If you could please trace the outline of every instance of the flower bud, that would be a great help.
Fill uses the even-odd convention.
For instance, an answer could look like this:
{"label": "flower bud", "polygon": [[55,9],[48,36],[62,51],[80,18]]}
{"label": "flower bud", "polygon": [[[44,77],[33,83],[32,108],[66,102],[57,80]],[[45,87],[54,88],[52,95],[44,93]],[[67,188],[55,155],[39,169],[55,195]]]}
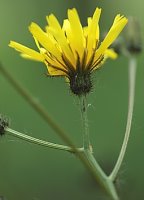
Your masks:
{"label": "flower bud", "polygon": [[122,36],[119,36],[113,43],[110,47],[119,55],[121,55],[124,45],[124,41]]}
{"label": "flower bud", "polygon": [[124,37],[126,48],[131,54],[137,54],[141,52],[142,50],[142,45],[141,32],[141,28],[139,22],[136,18],[132,17],[129,17],[128,23],[126,27]]}

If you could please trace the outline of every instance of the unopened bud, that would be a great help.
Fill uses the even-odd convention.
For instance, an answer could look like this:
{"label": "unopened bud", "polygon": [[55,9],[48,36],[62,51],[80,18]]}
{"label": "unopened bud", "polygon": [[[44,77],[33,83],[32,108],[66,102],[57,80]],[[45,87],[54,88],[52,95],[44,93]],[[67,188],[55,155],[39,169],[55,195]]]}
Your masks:
{"label": "unopened bud", "polygon": [[137,54],[141,52],[142,50],[142,45],[141,32],[141,28],[139,22],[136,18],[132,17],[129,17],[128,23],[125,29],[124,40],[125,38],[125,44],[128,51],[132,54]]}
{"label": "unopened bud", "polygon": [[5,134],[5,130],[9,125],[9,120],[1,115],[0,116],[0,134],[1,136]]}
{"label": "unopened bud", "polygon": [[122,53],[123,48],[124,44],[123,37],[121,36],[119,36],[113,43],[110,47],[119,55]]}

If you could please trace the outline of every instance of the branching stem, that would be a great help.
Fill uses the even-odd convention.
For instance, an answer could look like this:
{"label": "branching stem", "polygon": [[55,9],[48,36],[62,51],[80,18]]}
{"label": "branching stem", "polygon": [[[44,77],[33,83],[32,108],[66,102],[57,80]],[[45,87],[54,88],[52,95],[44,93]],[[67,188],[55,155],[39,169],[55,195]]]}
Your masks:
{"label": "branching stem", "polygon": [[70,151],[74,152],[76,156],[77,156],[87,169],[92,175],[95,180],[101,185],[104,190],[108,193],[112,200],[117,200],[119,199],[113,183],[109,178],[104,172],[94,157],[92,152],[90,143],[89,138],[88,125],[87,114],[86,112],[87,108],[86,99],[83,99],[82,102],[83,115],[84,131],[84,148],[77,148],[71,139],[54,121],[49,115],[46,111],[32,96],[18,81],[14,79],[10,72],[5,69],[1,64],[0,66],[0,70],[1,72],[5,77],[19,93],[39,114],[51,127],[61,138],[68,146],[69,147],[65,146],[58,145],[44,141],[40,140],[36,138],[32,138],[31,136],[24,135],[18,132],[8,128],[5,130],[8,131],[12,134],[20,138],[36,143],[40,145],[47,146],[53,148],[58,148],[62,150]]}

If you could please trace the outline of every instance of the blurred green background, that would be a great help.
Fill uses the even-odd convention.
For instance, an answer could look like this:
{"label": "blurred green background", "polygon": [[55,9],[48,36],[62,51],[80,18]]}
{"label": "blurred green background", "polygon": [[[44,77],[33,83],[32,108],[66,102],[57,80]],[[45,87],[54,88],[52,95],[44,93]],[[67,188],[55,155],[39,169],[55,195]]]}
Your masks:
{"label": "blurred green background", "polygon": [[[135,1],[133,0],[77,0],[62,0],[58,1],[54,0],[27,0],[23,1],[15,0],[0,0],[0,59],[4,66],[12,73],[16,80],[20,81],[45,108],[61,127],[67,132],[79,147],[82,143],[81,124],[77,98],[72,95],[68,86],[62,78],[48,78],[45,76],[46,70],[44,64],[25,60],[20,57],[17,52],[8,47],[9,40],[14,40],[30,47],[36,48],[32,37],[28,30],[28,25],[33,21],[44,27],[46,23],[45,16],[51,13],[55,14],[61,22],[66,16],[68,8],[77,7],[82,22],[85,26],[87,17],[92,15],[97,5],[103,9],[100,23],[101,33],[107,30],[110,26],[116,14],[120,13],[128,16],[132,15],[138,18],[144,31],[143,19],[144,15],[143,11],[144,3],[140,0]],[[4,196],[6,200],[44,200],[51,199],[55,200],[60,199],[66,200],[70,199],[85,200],[98,200],[109,199],[99,190],[99,186],[95,184],[78,159],[72,155],[67,153],[34,145],[10,136],[4,136],[0,141],[0,196]],[[89,102],[91,105],[88,112],[90,125],[91,139],[97,159],[105,170],[110,173],[116,161],[122,142],[126,125],[128,88],[127,73],[128,60],[124,57],[120,57],[115,61],[109,60],[102,69],[97,72],[94,81],[94,88],[89,97]],[[135,106],[133,120],[131,135],[126,155],[120,172],[120,176],[118,182],[118,190],[121,200],[140,200],[144,199],[143,185],[144,185],[144,160],[143,156],[144,146],[144,92],[143,88],[144,82],[143,54],[138,57],[138,65]],[[0,113],[10,117],[11,127],[16,130],[53,142],[63,143],[59,137],[51,129],[28,104],[1,75],[0,78]]]}

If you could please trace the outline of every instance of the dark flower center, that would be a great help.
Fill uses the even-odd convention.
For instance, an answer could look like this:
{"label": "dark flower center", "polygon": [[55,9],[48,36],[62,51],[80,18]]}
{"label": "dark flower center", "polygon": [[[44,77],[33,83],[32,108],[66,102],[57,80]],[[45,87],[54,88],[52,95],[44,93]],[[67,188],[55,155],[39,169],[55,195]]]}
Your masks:
{"label": "dark flower center", "polygon": [[70,84],[70,88],[71,90],[74,94],[79,96],[89,93],[92,87],[92,85],[90,73],[86,72],[88,73],[80,72],[82,73],[78,72],[76,72],[69,77]]}

